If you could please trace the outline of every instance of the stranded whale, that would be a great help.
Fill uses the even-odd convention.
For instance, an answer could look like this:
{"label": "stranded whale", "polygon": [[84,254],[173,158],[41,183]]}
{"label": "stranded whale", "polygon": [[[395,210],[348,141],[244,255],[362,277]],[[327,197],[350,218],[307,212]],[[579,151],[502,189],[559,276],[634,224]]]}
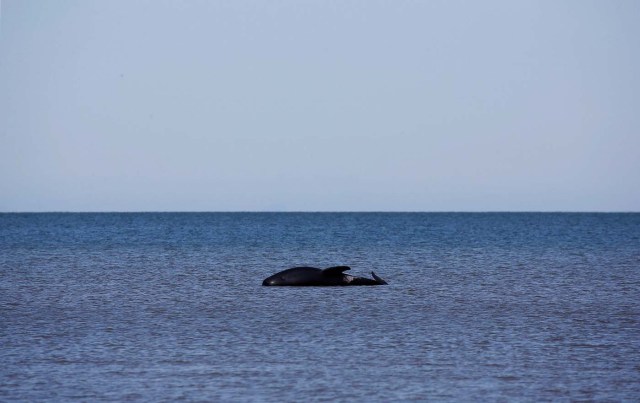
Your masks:
{"label": "stranded whale", "polygon": [[285,270],[275,274],[265,279],[262,284],[264,286],[349,286],[372,285],[384,285],[388,283],[372,272],[373,279],[352,276],[342,273],[351,268],[347,266],[336,266],[323,269],[308,267],[296,267]]}

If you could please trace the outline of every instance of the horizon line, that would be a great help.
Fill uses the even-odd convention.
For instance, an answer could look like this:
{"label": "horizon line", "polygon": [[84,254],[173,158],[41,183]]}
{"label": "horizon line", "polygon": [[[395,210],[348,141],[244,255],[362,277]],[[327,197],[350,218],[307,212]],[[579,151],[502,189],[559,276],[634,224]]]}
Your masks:
{"label": "horizon line", "polygon": [[434,210],[430,211],[424,210],[181,210],[95,210],[77,211],[55,210],[49,211],[0,211],[0,214],[208,214],[272,214],[277,213],[288,214],[496,214],[494,213],[503,214],[638,214],[640,211],[618,210],[503,210]]}

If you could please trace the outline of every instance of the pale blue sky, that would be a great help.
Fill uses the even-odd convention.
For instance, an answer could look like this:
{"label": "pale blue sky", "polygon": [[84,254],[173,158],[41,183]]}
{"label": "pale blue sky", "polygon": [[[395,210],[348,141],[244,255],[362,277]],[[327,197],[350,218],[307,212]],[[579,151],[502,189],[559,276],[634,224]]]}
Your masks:
{"label": "pale blue sky", "polygon": [[2,0],[0,22],[0,211],[640,211],[640,1],[235,1]]}

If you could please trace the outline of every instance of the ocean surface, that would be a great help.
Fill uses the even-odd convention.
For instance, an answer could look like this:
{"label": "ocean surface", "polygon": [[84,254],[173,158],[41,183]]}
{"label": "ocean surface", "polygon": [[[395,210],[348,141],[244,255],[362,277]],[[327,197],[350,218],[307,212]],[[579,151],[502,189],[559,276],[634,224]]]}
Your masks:
{"label": "ocean surface", "polygon": [[[452,213],[89,213],[85,214],[0,214],[0,401],[510,401],[640,401],[640,214]],[[353,275],[369,276],[372,269],[390,285],[370,287],[262,287],[262,279],[276,272],[299,264],[320,267],[349,264]]]}

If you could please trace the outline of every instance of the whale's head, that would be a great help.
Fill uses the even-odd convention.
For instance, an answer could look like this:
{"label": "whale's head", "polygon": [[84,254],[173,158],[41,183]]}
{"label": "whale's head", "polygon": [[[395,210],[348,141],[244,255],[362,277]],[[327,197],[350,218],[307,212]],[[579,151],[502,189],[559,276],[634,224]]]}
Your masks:
{"label": "whale's head", "polygon": [[296,267],[282,271],[264,279],[262,286],[286,286],[317,285],[322,281],[322,270],[310,267]]}
{"label": "whale's head", "polygon": [[286,279],[281,276],[278,274],[269,277],[265,279],[264,280],[262,284],[264,286],[273,286],[286,285]]}

